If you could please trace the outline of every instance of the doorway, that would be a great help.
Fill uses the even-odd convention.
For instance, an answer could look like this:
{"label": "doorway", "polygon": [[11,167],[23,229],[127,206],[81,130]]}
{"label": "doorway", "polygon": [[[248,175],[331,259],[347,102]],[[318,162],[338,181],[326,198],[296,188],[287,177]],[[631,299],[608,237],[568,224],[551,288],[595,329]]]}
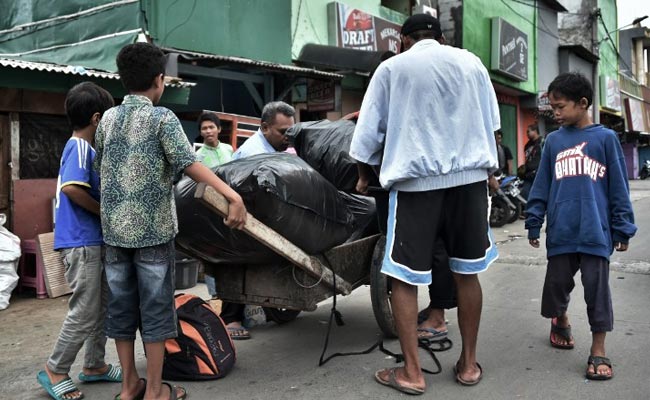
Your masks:
{"label": "doorway", "polygon": [[499,107],[501,122],[501,129],[503,133],[503,137],[502,144],[508,147],[511,151],[513,158],[512,164],[514,170],[510,172],[515,174],[518,164],[519,166],[517,140],[517,107],[514,105],[499,103]]}

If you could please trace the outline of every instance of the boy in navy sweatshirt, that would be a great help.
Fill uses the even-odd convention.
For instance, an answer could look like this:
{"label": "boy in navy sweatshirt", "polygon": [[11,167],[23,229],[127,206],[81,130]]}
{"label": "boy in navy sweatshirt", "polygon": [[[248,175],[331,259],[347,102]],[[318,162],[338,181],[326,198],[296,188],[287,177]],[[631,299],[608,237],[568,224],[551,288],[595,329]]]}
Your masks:
{"label": "boy in navy sweatshirt", "polygon": [[564,73],[555,78],[548,88],[550,102],[556,119],[563,127],[547,136],[539,168],[528,199],[526,225],[530,245],[538,249],[541,226],[547,213],[546,241],[548,264],[542,298],[542,316],[552,318],[550,340],[552,347],[572,350],[574,343],[567,314],[570,293],[574,287],[574,275],[580,269],[589,322],[592,333],[592,344],[586,374],[587,379],[606,380],[613,377],[612,365],[605,353],[605,333],[613,329],[613,314],[609,280],[609,257],[614,250],[627,251],[629,239],[636,233],[623,153],[615,132],[592,122],[587,110],[591,104],[593,92],[590,82],[579,73]]}

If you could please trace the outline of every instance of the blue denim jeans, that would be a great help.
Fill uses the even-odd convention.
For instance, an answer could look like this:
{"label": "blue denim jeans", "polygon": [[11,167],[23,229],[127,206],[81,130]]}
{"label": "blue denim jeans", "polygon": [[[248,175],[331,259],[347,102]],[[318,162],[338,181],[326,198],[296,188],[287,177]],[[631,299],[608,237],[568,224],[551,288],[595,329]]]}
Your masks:
{"label": "blue denim jeans", "polygon": [[177,336],[177,324],[174,303],[174,270],[175,256],[173,241],[150,247],[132,249],[106,245],[105,267],[109,290],[108,309],[105,326],[106,336],[119,340],[135,340],[136,329],[140,328],[142,340],[146,343],[163,341]]}

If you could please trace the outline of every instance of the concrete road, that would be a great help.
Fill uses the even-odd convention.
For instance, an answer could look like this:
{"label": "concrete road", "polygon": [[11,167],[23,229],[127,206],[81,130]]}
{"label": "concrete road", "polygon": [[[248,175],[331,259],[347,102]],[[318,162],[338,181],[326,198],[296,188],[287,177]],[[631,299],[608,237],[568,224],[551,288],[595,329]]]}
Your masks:
{"label": "concrete road", "polygon": [[[614,296],[615,329],[607,341],[609,355],[614,363],[615,378],[607,383],[584,380],[590,337],[579,278],[570,310],[576,343],[575,350],[564,351],[551,348],[548,343],[549,322],[539,315],[541,289],[545,271],[545,251],[532,249],[526,242],[522,220],[495,231],[501,255],[500,260],[481,276],[484,294],[484,302],[478,356],[485,372],[483,380],[477,387],[465,388],[455,383],[451,369],[458,357],[460,342],[455,312],[448,313],[450,334],[455,347],[438,355],[443,367],[442,374],[426,377],[428,388],[424,398],[481,399],[650,399],[650,380],[646,377],[650,363],[650,280],[648,236],[650,201],[650,182],[632,182],[639,235],[631,244],[631,251],[614,256],[610,283]],[[343,399],[407,398],[403,394],[375,383],[373,377],[374,370],[395,365],[394,361],[378,351],[365,355],[334,359],[321,368],[317,366],[324,339],[331,303],[327,300],[314,312],[301,314],[294,322],[281,326],[270,323],[252,330],[253,340],[237,342],[238,360],[235,369],[225,378],[217,381],[184,383],[192,399]],[[50,352],[66,310],[66,298],[39,300],[28,297],[16,297],[7,311],[0,312],[0,399],[48,399],[47,394],[37,385],[35,377]],[[379,338],[371,307],[368,288],[362,287],[337,302],[347,325],[333,328],[329,352],[363,351]],[[119,384],[79,384],[88,399],[112,399],[119,391]],[[137,344],[138,369],[144,373],[145,362],[142,348]],[[109,341],[107,348],[107,362],[117,362],[113,343]],[[205,286],[200,283],[192,292],[207,298]],[[79,356],[71,374],[74,382],[81,367]],[[398,342],[391,340],[385,343],[392,351],[399,351]],[[420,292],[420,304],[427,304],[426,289]]]}

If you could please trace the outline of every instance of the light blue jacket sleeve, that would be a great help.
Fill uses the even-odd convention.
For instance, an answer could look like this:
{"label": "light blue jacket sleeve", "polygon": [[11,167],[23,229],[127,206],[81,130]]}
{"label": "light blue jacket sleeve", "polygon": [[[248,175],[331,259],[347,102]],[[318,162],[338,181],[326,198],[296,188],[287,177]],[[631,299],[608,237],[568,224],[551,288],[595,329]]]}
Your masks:
{"label": "light blue jacket sleeve", "polygon": [[372,79],[369,85],[363,100],[357,123],[351,144],[350,152],[350,156],[361,162],[372,165],[381,165],[386,132],[390,91],[389,76],[388,69],[384,66],[380,65]]}

